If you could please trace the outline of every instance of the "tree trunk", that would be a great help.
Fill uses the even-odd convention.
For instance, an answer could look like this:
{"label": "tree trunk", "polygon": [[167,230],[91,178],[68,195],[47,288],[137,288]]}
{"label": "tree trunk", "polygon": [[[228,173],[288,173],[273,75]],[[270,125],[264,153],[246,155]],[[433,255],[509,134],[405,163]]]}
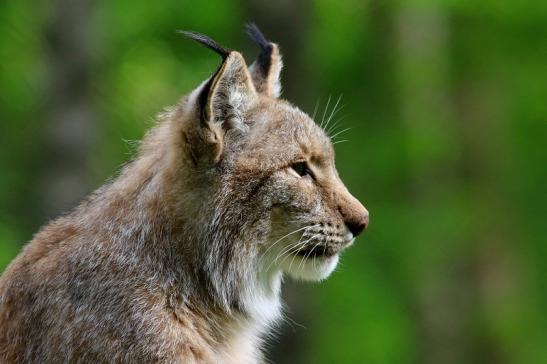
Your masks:
{"label": "tree trunk", "polygon": [[56,0],[51,21],[46,31],[49,48],[49,88],[45,119],[47,123],[45,130],[45,155],[43,169],[43,177],[41,189],[43,193],[43,218],[50,218],[74,206],[76,202],[89,192],[89,175],[88,156],[96,125],[93,121],[94,115],[90,99],[90,80],[91,68],[89,22],[91,6],[88,0]]}

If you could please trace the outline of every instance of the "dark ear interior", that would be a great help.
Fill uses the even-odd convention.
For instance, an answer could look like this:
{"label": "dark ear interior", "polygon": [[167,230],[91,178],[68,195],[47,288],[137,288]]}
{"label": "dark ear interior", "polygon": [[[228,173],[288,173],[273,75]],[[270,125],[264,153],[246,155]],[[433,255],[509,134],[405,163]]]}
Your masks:
{"label": "dark ear interior", "polygon": [[266,38],[255,24],[247,24],[247,34],[260,46],[261,50],[257,58],[249,68],[253,82],[257,92],[273,97],[279,97],[281,91],[280,78],[280,74],[282,67],[282,61],[278,46],[266,39]]}

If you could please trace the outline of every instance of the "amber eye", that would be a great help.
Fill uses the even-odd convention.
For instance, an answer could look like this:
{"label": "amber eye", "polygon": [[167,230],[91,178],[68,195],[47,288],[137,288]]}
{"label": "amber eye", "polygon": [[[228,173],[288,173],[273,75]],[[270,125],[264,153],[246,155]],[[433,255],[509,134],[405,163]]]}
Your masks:
{"label": "amber eye", "polygon": [[311,172],[306,162],[298,162],[294,164],[291,167],[298,175],[302,177],[307,176],[311,176]]}

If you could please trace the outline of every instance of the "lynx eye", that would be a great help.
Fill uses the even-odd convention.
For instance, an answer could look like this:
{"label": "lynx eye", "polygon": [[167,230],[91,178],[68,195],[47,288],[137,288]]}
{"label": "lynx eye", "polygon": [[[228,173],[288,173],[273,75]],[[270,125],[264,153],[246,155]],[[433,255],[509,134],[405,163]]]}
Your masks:
{"label": "lynx eye", "polygon": [[294,163],[291,167],[299,176],[303,177],[307,176],[311,176],[311,172],[306,162],[296,162],[298,163]]}

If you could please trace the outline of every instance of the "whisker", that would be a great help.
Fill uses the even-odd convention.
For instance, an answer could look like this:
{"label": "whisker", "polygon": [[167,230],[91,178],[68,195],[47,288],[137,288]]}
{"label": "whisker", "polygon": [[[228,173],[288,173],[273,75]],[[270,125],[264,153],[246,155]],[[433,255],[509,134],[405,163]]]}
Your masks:
{"label": "whisker", "polygon": [[309,230],[306,230],[306,231],[301,237],[297,243],[288,245],[284,248],[282,250],[278,256],[274,261],[275,262],[280,258],[287,253],[290,253],[295,250],[295,249],[305,245],[311,238],[307,240],[303,241],[302,240],[307,232]]}
{"label": "whisker", "polygon": [[[322,233],[316,233],[318,234],[314,234],[311,238],[306,241],[306,243],[310,241],[318,236],[322,235],[320,234]],[[296,258],[296,254],[294,254],[293,259],[292,259],[288,270],[290,271],[295,258]]]}
{"label": "whisker", "polygon": [[[280,252],[276,255],[276,258],[272,260],[266,269],[266,271],[268,271],[272,265],[276,263],[278,259],[279,259],[284,255],[290,251],[292,244],[290,244],[286,247],[282,248]],[[316,226],[318,225],[316,224],[314,225],[310,225],[305,227],[306,231],[302,235],[300,238],[298,243],[297,244],[302,240],[307,230]]]}
{"label": "whisker", "polygon": [[[291,256],[292,253],[293,257],[293,261],[294,260],[296,256],[296,252],[302,247],[304,246],[314,238],[312,236],[311,238],[292,247],[286,253],[284,258],[280,263],[279,265],[282,265],[285,261],[285,260]],[[291,266],[290,265],[288,270],[290,271]],[[292,265],[292,260],[291,263]]]}
{"label": "whisker", "polygon": [[314,110],[313,113],[312,118],[315,122],[316,113],[317,113],[320,101],[320,99],[318,99],[315,104]]}
{"label": "whisker", "polygon": [[342,97],[342,94],[340,94],[340,95],[331,113],[331,114],[327,120],[323,128],[326,129],[332,118],[342,107],[341,108],[337,110],[337,107]]}
{"label": "whisker", "polygon": [[326,114],[330,103],[331,98],[330,94],[326,105],[324,110],[321,122],[320,127],[323,128],[323,122],[324,124]]}
{"label": "whisker", "polygon": [[[298,245],[301,244],[303,238],[305,234],[306,233],[304,233],[296,244],[289,244],[281,250],[273,261],[272,264],[277,262],[277,260],[281,259],[286,253],[290,252],[294,245]],[[305,243],[304,241],[302,244]]]}
{"label": "whisker", "polygon": [[[320,239],[310,250],[304,257],[300,263],[298,267],[298,270],[303,270],[304,266],[303,264],[308,258],[316,247],[323,242]],[[303,266],[302,267],[302,268],[299,267]]]}
{"label": "whisker", "polygon": [[[328,242],[325,242],[323,245],[323,255],[325,255],[327,247]],[[315,270],[315,265],[316,259],[312,262],[314,262],[314,268]]]}
{"label": "whisker", "polygon": [[342,130],[339,131],[330,137],[331,139],[335,139],[336,137],[337,136],[351,129],[349,126],[348,128],[346,128]]}
{"label": "whisker", "polygon": [[300,231],[311,227],[315,225],[308,225],[310,226],[305,226],[295,230],[287,234],[280,238],[271,245],[268,248],[261,256],[258,261],[260,262],[261,260],[274,246],[287,237],[295,233]]}
{"label": "whisker", "polygon": [[340,126],[341,121],[343,121],[346,117],[348,115],[343,115],[334,122],[333,123],[328,129],[326,132],[327,134],[328,135],[335,131],[338,126]]}
{"label": "whisker", "polygon": [[[302,269],[304,269],[304,264],[317,245],[318,245],[322,242],[321,241],[320,239],[310,250],[302,259],[297,269],[300,271]],[[302,268],[299,267],[302,266]]]}

